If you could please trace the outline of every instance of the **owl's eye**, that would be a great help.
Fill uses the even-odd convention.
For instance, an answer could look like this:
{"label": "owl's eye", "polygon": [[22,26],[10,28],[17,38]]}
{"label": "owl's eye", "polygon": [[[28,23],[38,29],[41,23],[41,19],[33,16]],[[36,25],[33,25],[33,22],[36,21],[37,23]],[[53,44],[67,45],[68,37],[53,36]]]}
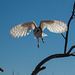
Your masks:
{"label": "owl's eye", "polygon": [[39,32],[39,30],[36,31]]}

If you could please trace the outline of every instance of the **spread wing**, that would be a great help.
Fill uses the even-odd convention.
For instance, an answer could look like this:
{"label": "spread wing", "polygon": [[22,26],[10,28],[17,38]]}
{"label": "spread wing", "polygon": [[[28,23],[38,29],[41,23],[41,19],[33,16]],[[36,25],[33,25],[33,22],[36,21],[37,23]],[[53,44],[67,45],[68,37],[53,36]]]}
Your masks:
{"label": "spread wing", "polygon": [[42,30],[42,31],[47,27],[48,30],[55,33],[61,33],[67,31],[67,25],[63,22],[55,20],[44,20],[40,22],[40,26]]}
{"label": "spread wing", "polygon": [[9,31],[11,32],[9,32],[11,36],[16,37],[20,37],[28,35],[32,28],[33,29],[38,26],[33,22],[29,22],[27,23],[23,23],[16,26]]}

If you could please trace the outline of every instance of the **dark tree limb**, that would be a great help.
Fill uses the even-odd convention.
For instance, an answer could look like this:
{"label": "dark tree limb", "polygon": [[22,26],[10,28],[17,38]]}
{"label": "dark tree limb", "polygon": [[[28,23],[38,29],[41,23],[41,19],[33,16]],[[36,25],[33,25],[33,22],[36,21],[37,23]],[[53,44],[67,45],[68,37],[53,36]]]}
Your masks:
{"label": "dark tree limb", "polygon": [[67,27],[68,29],[66,33],[66,37],[62,34],[60,34],[64,37],[65,41],[64,54],[55,54],[48,57],[43,60],[37,65],[35,69],[32,73],[31,75],[35,75],[39,72],[45,69],[47,67],[41,65],[43,65],[43,64],[52,59],[56,58],[60,58],[72,56],[75,56],[75,52],[71,53],[71,52],[75,47],[75,45],[71,47],[68,51],[67,53],[67,47],[68,39],[69,27],[70,23],[73,18],[75,18],[74,11],[75,13],[75,4],[74,2],[72,15],[70,18],[68,22]]}
{"label": "dark tree limb", "polygon": [[68,55],[72,50],[74,47],[75,49],[75,44],[74,46],[72,46],[68,52]]}
{"label": "dark tree limb", "polygon": [[55,54],[48,57],[41,61],[36,67],[34,71],[33,71],[31,75],[35,75],[40,71],[44,70],[46,67],[41,67],[43,64],[52,59],[56,58],[60,58],[72,56],[75,56],[72,52],[71,54],[69,53],[70,54],[67,53],[65,54]]}
{"label": "dark tree limb", "polygon": [[0,71],[3,72],[4,71],[0,66]]}
{"label": "dark tree limb", "polygon": [[61,32],[61,36],[62,35],[65,40],[66,38]]}

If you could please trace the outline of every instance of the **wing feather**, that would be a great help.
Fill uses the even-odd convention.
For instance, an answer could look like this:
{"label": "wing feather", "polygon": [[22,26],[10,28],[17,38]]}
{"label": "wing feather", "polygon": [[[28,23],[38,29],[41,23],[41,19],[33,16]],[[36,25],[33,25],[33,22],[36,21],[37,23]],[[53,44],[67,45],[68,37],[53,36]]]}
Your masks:
{"label": "wing feather", "polygon": [[11,32],[9,32],[11,36],[16,37],[20,37],[28,35],[32,28],[33,29],[38,26],[33,22],[29,22],[27,23],[23,23],[16,26],[9,31]]}
{"label": "wing feather", "polygon": [[47,27],[48,30],[55,33],[62,33],[66,31],[67,31],[67,25],[63,22],[55,20],[44,20],[40,22],[40,26],[42,30],[42,31]]}

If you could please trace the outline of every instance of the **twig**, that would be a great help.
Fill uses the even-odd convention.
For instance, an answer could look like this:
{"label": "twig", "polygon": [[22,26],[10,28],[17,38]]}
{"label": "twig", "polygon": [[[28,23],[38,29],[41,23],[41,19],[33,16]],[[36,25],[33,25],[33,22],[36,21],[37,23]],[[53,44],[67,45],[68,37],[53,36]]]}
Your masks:
{"label": "twig", "polygon": [[62,35],[65,40],[66,38],[61,32],[61,36]]}
{"label": "twig", "polygon": [[67,53],[69,54],[72,50],[74,47],[75,49],[75,45],[71,47]]}
{"label": "twig", "polygon": [[0,66],[0,71],[3,72],[4,71]]}

